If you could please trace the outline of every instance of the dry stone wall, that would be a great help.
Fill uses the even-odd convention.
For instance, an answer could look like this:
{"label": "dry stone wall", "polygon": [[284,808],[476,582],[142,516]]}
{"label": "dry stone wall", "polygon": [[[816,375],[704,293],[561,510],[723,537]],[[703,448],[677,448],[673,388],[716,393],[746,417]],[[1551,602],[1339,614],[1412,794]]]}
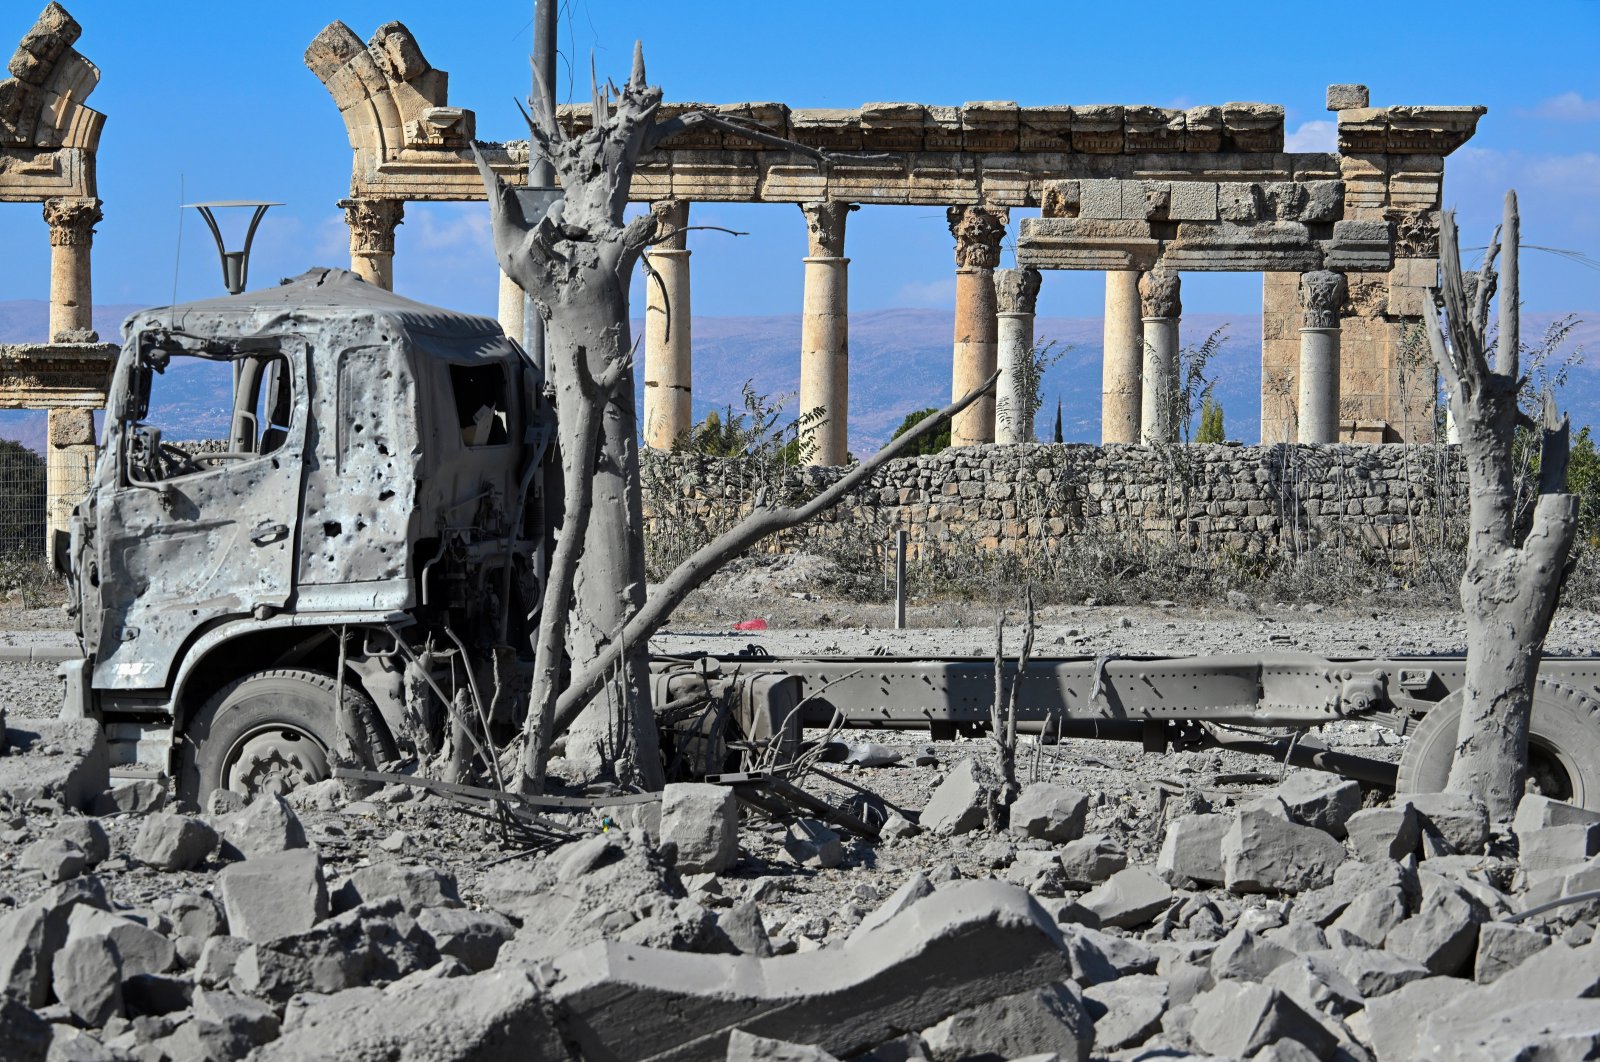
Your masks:
{"label": "dry stone wall", "polygon": [[[858,548],[888,541],[904,526],[914,557],[944,550],[1052,551],[1104,535],[1224,553],[1277,556],[1319,549],[1389,553],[1399,560],[1417,546],[1436,545],[1466,511],[1465,469],[1457,447],[1427,445],[1113,446],[1035,445],[969,447],[891,462],[851,499],[809,526],[785,534],[772,548],[781,551]],[[759,462],[655,452],[646,457],[645,498],[649,534],[684,538],[724,529],[745,512],[759,489],[779,503],[811,495],[843,475],[841,468],[775,469]]]}

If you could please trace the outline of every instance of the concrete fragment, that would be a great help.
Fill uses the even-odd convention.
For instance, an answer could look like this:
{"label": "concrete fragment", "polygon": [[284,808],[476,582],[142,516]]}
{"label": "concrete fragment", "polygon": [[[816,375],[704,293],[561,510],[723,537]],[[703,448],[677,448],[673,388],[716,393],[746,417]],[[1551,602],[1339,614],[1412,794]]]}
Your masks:
{"label": "concrete fragment", "polygon": [[1310,1013],[1331,1014],[1344,1017],[1359,1011],[1364,1004],[1357,988],[1323,955],[1314,953],[1294,956],[1271,971],[1261,982],[1287,994]]}
{"label": "concrete fragment", "polygon": [[492,911],[477,911],[460,908],[428,907],[416,914],[417,925],[431,939],[438,953],[456,958],[470,971],[479,972],[493,965],[501,947],[515,935],[515,928],[504,916]]}
{"label": "concrete fragment", "polygon": [[1518,834],[1518,860],[1526,870],[1548,870],[1580,864],[1600,853],[1600,823],[1571,823],[1527,830]]}
{"label": "concrete fragment", "polygon": [[1362,947],[1333,947],[1326,953],[1326,957],[1366,1000],[1385,995],[1411,982],[1430,976],[1428,968],[1420,963],[1389,951]]}
{"label": "concrete fragment", "polygon": [[1420,1060],[1445,1060],[1467,1062],[1488,1062],[1503,1059],[1534,1059],[1552,1062],[1595,1058],[1600,1045],[1600,999],[1559,1000],[1535,1000],[1515,1010],[1483,1015],[1466,1015],[1447,1024],[1436,1021],[1426,1022],[1418,1035],[1412,1058]]}
{"label": "concrete fragment", "polygon": [[589,1057],[648,1057],[671,1047],[683,1057],[713,1057],[726,1049],[726,1038],[735,1026],[757,1035],[816,1045],[841,1057],[863,1051],[908,1029],[924,1028],[956,1012],[1072,977],[1061,933],[1036,902],[1021,889],[991,881],[962,881],[940,889],[855,944],[769,959],[673,954],[603,942],[555,957],[550,964],[549,996],[561,1013],[563,1032],[577,1050]]}
{"label": "concrete fragment", "polygon": [[1478,942],[1472,979],[1479,984],[1490,984],[1502,974],[1518,966],[1530,956],[1550,945],[1551,939],[1548,935],[1520,924],[1500,922],[1487,922],[1479,926]]}
{"label": "concrete fragment", "polygon": [[1249,981],[1261,981],[1273,970],[1294,958],[1294,952],[1257,934],[1242,926],[1237,926],[1218,942],[1211,954],[1209,968],[1214,980],[1235,979]]}
{"label": "concrete fragment", "polygon": [[203,940],[226,931],[226,923],[221,909],[216,901],[207,896],[189,893],[176,893],[157,904],[157,909],[171,919],[175,934],[197,938]]}
{"label": "concrete fragment", "polygon": [[1188,880],[1209,884],[1222,884],[1226,881],[1221,852],[1222,841],[1232,824],[1232,817],[1220,814],[1179,815],[1168,823],[1157,863],[1157,869],[1169,883],[1178,884]]}
{"label": "concrete fragment", "polygon": [[378,1059],[415,1059],[436,1062],[549,1062],[570,1057],[545,1015],[544,1000],[526,969],[499,967],[472,976],[412,981],[385,989],[359,988],[310,1001],[288,1013],[282,1037],[257,1049],[252,1062],[299,1062],[311,1058]]}
{"label": "concrete fragment", "polygon": [[21,907],[0,916],[0,995],[14,998],[30,1007],[42,1007],[49,1001],[53,958],[67,940],[69,919],[73,910],[80,906],[105,906],[104,893],[94,880],[80,877],[58,885]]}
{"label": "concrete fragment", "polygon": [[98,722],[86,719],[68,720],[27,719],[24,725],[4,726],[9,752],[0,759],[0,797],[13,806],[23,806],[35,800],[51,800],[73,809],[88,810],[109,783],[109,757]]}
{"label": "concrete fragment", "polygon": [[666,786],[662,796],[661,842],[676,847],[676,866],[679,874],[718,873],[731,869],[738,860],[739,814],[737,797],[731,787],[699,783],[678,783]]}
{"label": "concrete fragment", "polygon": [[1591,824],[1600,823],[1600,812],[1591,811],[1572,804],[1553,800],[1541,795],[1530,793],[1520,799],[1512,824],[1513,832],[1519,836],[1534,830],[1572,824]]}
{"label": "concrete fragment", "polygon": [[406,910],[413,913],[425,907],[461,907],[456,879],[450,873],[425,865],[406,865],[384,862],[356,869],[331,896],[332,911],[339,913],[392,896],[398,898]]}
{"label": "concrete fragment", "polygon": [[997,1062],[1050,1051],[1077,1062],[1088,1061],[1094,1041],[1094,1023],[1086,1008],[1081,991],[1069,982],[1058,982],[964,1009],[923,1031],[922,1037],[934,1062],[957,1062],[964,1059]]}
{"label": "concrete fragment", "polygon": [[1361,789],[1356,782],[1319,771],[1302,771],[1288,775],[1274,793],[1284,804],[1290,817],[1300,824],[1320,829],[1337,838],[1346,837],[1346,822],[1361,806]]}
{"label": "concrete fragment", "polygon": [[261,943],[308,930],[328,914],[328,899],[318,858],[312,851],[302,849],[260,856],[227,867],[218,875],[218,883],[231,934],[257,943]]}
{"label": "concrete fragment", "polygon": [[96,937],[107,938],[116,949],[124,978],[146,973],[159,974],[171,969],[176,961],[175,946],[163,934],[133,919],[80,904],[72,908],[67,919],[68,941]]}
{"label": "concrete fragment", "polygon": [[69,940],[54,956],[52,966],[53,988],[58,999],[76,1020],[87,1026],[98,1027],[123,1010],[122,986],[123,968],[116,947],[107,936],[87,936]]}
{"label": "concrete fragment", "polygon": [[730,1033],[726,1056],[727,1062],[839,1062],[833,1055],[813,1046],[798,1044],[752,1035],[736,1028]]}
{"label": "concrete fragment", "polygon": [[17,866],[21,869],[38,873],[49,883],[55,883],[75,877],[84,870],[87,864],[87,857],[82,848],[72,841],[57,837],[45,837],[33,842],[23,849],[17,860]]}
{"label": "concrete fragment", "polygon": [[280,1019],[272,1008],[257,1000],[225,991],[198,989],[193,994],[194,1013],[197,1020],[219,1025],[227,1032],[232,1042],[248,1050],[276,1039],[280,1031]]}
{"label": "concrete fragment", "polygon": [[1172,899],[1172,889],[1146,869],[1135,867],[1118,871],[1105,882],[1079,899],[1080,905],[1094,914],[1101,925],[1130,928],[1148,923],[1170,906]]}
{"label": "concrete fragment", "polygon": [[1478,926],[1488,918],[1483,905],[1454,881],[1427,874],[1422,905],[1414,915],[1389,931],[1383,947],[1390,952],[1420,963],[1436,976],[1454,976],[1464,969],[1470,971],[1477,944]]}
{"label": "concrete fragment", "polygon": [[1085,1005],[1093,1021],[1095,1054],[1104,1054],[1141,1044],[1160,1029],[1162,1016],[1168,1007],[1169,993],[1168,982],[1163,977],[1145,974],[1130,976],[1088,988],[1083,992]]}
{"label": "concrete fragment", "polygon": [[155,812],[145,818],[131,852],[133,858],[147,865],[166,871],[190,870],[202,864],[216,846],[217,836],[213,829],[202,820],[188,816]]}
{"label": "concrete fragment", "polygon": [[1420,842],[1420,821],[1414,805],[1403,803],[1395,807],[1366,809],[1355,812],[1346,820],[1346,829],[1349,841],[1358,859],[1371,862],[1386,859],[1403,859],[1415,852]]}
{"label": "concrete fragment", "polygon": [[914,873],[873,911],[864,917],[848,938],[853,942],[894,918],[913,904],[934,893],[933,885],[926,872],[919,870]]}
{"label": "concrete fragment", "polygon": [[969,832],[987,823],[992,793],[980,779],[976,762],[968,757],[955,765],[936,789],[920,815],[920,825],[925,829],[946,836]]}
{"label": "concrete fragment", "polygon": [[818,819],[800,819],[788,826],[784,843],[785,854],[795,863],[804,866],[814,866],[824,869],[836,867],[843,861],[843,845],[841,836]]}
{"label": "concrete fragment", "polygon": [[1064,883],[1071,888],[1092,888],[1126,867],[1128,863],[1126,851],[1120,841],[1107,834],[1091,834],[1062,846],[1058,853]]}
{"label": "concrete fragment", "polygon": [[226,935],[207,938],[201,948],[200,957],[193,970],[199,983],[207,987],[215,987],[224,984],[231,978],[240,955],[252,945],[242,938]]}
{"label": "concrete fragment", "polygon": [[101,817],[122,814],[145,814],[159,810],[166,805],[167,797],[166,788],[159,782],[147,778],[111,786],[97,795],[91,805],[91,813]]}
{"label": "concrete fragment", "polygon": [[1325,832],[1292,822],[1283,803],[1275,797],[1268,797],[1241,808],[1222,842],[1222,855],[1227,888],[1234,893],[1272,892],[1298,892],[1330,884],[1337,867],[1347,858],[1344,847]]}
{"label": "concrete fragment", "polygon": [[1079,790],[1048,782],[1035,782],[1024,786],[1010,808],[1010,825],[1012,829],[1032,837],[1057,842],[1073,841],[1082,836],[1088,808],[1088,796]]}
{"label": "concrete fragment", "polygon": [[1332,923],[1333,927],[1351,933],[1374,948],[1382,946],[1389,932],[1407,918],[1407,904],[1404,892],[1398,886],[1380,886],[1365,890],[1355,896],[1338,918]]}
{"label": "concrete fragment", "polygon": [[305,932],[257,943],[238,957],[234,977],[241,989],[282,1003],[298,992],[336,992],[378,981],[392,981],[440,961],[433,939],[405,912],[397,899],[393,897],[327,919]]}
{"label": "concrete fragment", "polygon": [[221,833],[224,844],[224,854],[232,858],[246,858],[307,847],[304,828],[298,816],[281,796],[264,792],[241,810],[228,816],[221,824]]}
{"label": "concrete fragment", "polygon": [[728,909],[717,916],[717,925],[741,954],[764,958],[773,955],[773,949],[758,906],[754,901],[747,900]]}
{"label": "concrete fragment", "polygon": [[1243,1058],[1281,1040],[1295,1041],[1308,1047],[1320,1058],[1330,1058],[1338,1040],[1321,1023],[1283,992],[1263,985],[1224,980],[1195,999],[1196,1014],[1189,1031],[1195,1042],[1210,1054]]}
{"label": "concrete fragment", "polygon": [[1404,799],[1413,806],[1418,814],[1424,837],[1432,836],[1436,842],[1442,844],[1447,853],[1477,854],[1482,852],[1489,839],[1490,825],[1486,807],[1465,794],[1447,792],[1407,794]]}
{"label": "concrete fragment", "polygon": [[1472,989],[1470,982],[1450,977],[1422,977],[1381,996],[1367,999],[1363,1010],[1352,1019],[1352,1025],[1373,1050],[1380,1062],[1408,1062],[1415,1057],[1416,1040],[1427,1015]]}
{"label": "concrete fragment", "polygon": [[104,828],[95,818],[81,817],[71,817],[65,819],[50,831],[49,837],[58,838],[76,844],[84,853],[87,868],[91,869],[110,856],[109,838]]}

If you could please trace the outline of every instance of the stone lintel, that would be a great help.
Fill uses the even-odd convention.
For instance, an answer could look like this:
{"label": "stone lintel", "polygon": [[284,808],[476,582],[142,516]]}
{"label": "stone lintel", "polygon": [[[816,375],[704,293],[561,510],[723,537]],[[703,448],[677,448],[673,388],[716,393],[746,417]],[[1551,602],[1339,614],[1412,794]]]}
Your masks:
{"label": "stone lintel", "polygon": [[50,344],[0,344],[0,409],[72,408],[95,409],[104,407],[114,367],[120,350],[116,344],[82,343],[54,343]]}
{"label": "stone lintel", "polygon": [[1482,106],[1396,106],[1385,108],[1355,108],[1338,111],[1338,141],[1341,154],[1374,154],[1447,156],[1473,136],[1479,119],[1488,109]]}

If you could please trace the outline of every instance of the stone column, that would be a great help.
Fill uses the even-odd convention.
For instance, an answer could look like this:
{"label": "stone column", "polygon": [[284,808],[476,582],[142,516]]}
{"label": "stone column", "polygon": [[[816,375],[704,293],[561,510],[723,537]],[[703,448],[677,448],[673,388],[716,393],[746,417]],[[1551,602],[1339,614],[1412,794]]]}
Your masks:
{"label": "stone column", "polygon": [[47,561],[54,562],[59,551],[57,543],[68,529],[71,509],[87,495],[97,454],[92,411],[87,409],[62,408],[47,410],[46,495],[46,533],[45,552]]}
{"label": "stone column", "polygon": [[506,336],[519,344],[523,342],[524,336],[525,318],[524,307],[526,299],[525,293],[504,273],[497,270],[499,278],[497,318]]}
{"label": "stone column", "polygon": [[[859,208],[854,204],[831,201],[799,204],[807,223],[809,254],[804,260],[804,285],[801,354],[799,411],[802,423],[802,450],[809,449],[807,464],[818,466],[838,466],[848,462],[848,258],[843,256],[847,214]],[[815,411],[820,411],[821,421],[806,421]]]}
{"label": "stone column", "polygon": [[1184,411],[1177,409],[1179,326],[1181,314],[1180,281],[1177,273],[1158,268],[1142,275],[1138,285],[1141,303],[1143,348],[1140,419],[1140,439],[1146,445],[1175,442],[1177,425]]}
{"label": "stone column", "polygon": [[402,223],[405,203],[401,200],[347,199],[338,202],[345,212],[350,234],[352,270],[364,280],[385,290],[393,290],[393,261],[395,228]]}
{"label": "stone column", "polygon": [[690,254],[686,247],[689,202],[682,200],[666,200],[651,204],[651,212],[657,217],[657,244],[644,253],[648,263],[660,280],[645,276],[646,291],[643,437],[647,447],[666,451],[692,428],[692,378]]}
{"label": "stone column", "polygon": [[[957,272],[952,387],[953,398],[959,398],[981,384],[994,372],[997,358],[997,328],[994,273],[1000,259],[1000,245],[1010,218],[1008,208],[972,206],[947,208],[948,225],[956,241]],[[972,446],[994,441],[995,401],[992,392],[978,399],[952,419],[952,446]]]}
{"label": "stone column", "polygon": [[61,198],[47,199],[43,205],[43,216],[49,227],[51,248],[51,265],[48,337],[53,342],[93,342],[96,338],[92,324],[91,252],[94,227],[102,218],[101,201],[94,198]]}
{"label": "stone column", "polygon": [[1303,310],[1303,326],[1300,330],[1300,343],[1298,413],[1299,443],[1334,443],[1339,441],[1340,361],[1339,311],[1346,299],[1346,278],[1339,272],[1323,270],[1302,274],[1299,291]]}
{"label": "stone column", "polygon": [[1039,399],[1039,380],[1032,378],[1036,299],[1041,285],[1041,274],[1034,267],[997,270],[994,275],[997,304],[998,361],[1000,370],[995,425],[995,440],[1003,445],[1034,442],[1033,419]]}
{"label": "stone column", "polygon": [[1135,271],[1114,271],[1106,273],[1103,358],[1102,403],[1102,444],[1139,442],[1142,393],[1141,380],[1143,360],[1142,312],[1139,294],[1139,273]]}

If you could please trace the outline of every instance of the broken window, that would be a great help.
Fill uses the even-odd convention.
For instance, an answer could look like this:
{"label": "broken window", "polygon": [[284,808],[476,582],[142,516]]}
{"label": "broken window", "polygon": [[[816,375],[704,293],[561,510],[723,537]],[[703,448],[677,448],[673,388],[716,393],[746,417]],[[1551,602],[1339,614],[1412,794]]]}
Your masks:
{"label": "broken window", "polygon": [[137,482],[155,482],[207,471],[269,454],[286,443],[293,407],[292,376],[287,358],[275,351],[261,351],[227,357],[181,350],[151,349],[129,379],[131,404],[125,415],[128,478]]}
{"label": "broken window", "polygon": [[504,368],[497,364],[474,366],[453,364],[449,366],[452,389],[462,440],[469,447],[506,444],[509,440],[507,382]]}

